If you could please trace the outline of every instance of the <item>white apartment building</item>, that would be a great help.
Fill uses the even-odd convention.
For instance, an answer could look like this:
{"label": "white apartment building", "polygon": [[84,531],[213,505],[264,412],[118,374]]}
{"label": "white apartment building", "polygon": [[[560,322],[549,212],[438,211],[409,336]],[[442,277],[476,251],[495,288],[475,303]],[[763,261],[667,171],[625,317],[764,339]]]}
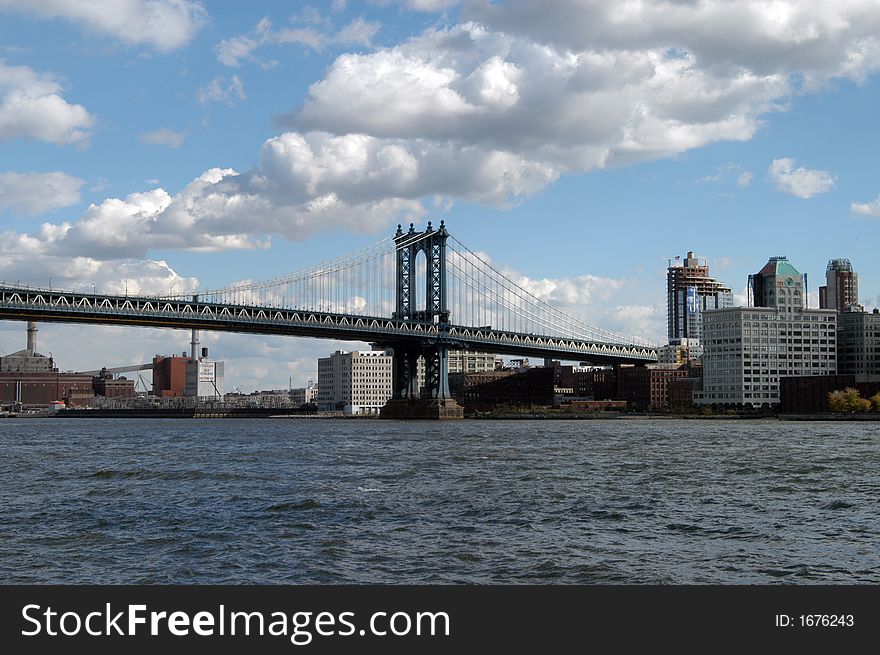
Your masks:
{"label": "white apartment building", "polygon": [[805,278],[783,257],[773,257],[759,273],[750,277],[750,286],[756,306],[707,310],[703,318],[703,389],[693,393],[696,404],[740,404],[757,406],[779,404],[779,378],[786,376],[833,375],[837,370],[837,311],[824,309],[807,309],[803,306],[806,295]]}
{"label": "white apartment building", "polygon": [[332,356],[318,359],[318,384],[317,403],[319,411],[339,411],[350,414],[378,414],[380,410],[392,396],[392,355],[385,351],[336,351]]}

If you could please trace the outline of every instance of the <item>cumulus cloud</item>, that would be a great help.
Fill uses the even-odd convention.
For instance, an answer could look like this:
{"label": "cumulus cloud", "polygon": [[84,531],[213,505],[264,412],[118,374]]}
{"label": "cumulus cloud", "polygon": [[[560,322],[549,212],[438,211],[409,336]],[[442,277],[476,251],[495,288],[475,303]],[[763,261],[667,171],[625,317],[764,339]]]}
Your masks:
{"label": "cumulus cloud", "polygon": [[814,170],[803,167],[795,168],[795,161],[790,158],[774,159],[768,170],[768,176],[778,190],[801,198],[808,199],[816,195],[830,191],[835,186],[836,178],[830,171]]}
{"label": "cumulus cloud", "polygon": [[831,4],[821,0],[780,0],[776,2],[713,0],[647,0],[635,3],[587,2],[580,0],[557,0],[551,12],[539,3],[494,3],[489,0],[473,0],[465,5],[463,15],[496,31],[525,37],[560,51],[636,51],[673,49],[690,54],[702,69],[725,75],[738,70],[752,72],[755,76],[802,74],[805,86],[816,87],[837,75],[861,80],[880,65],[880,14],[875,3],[858,0],[839,0]]}
{"label": "cumulus cloud", "polygon": [[0,210],[10,209],[15,215],[36,215],[73,205],[80,201],[80,188],[85,180],[57,171],[46,173],[20,173],[14,172],[0,173]]}
{"label": "cumulus cloud", "polygon": [[50,275],[54,288],[91,290],[94,283],[102,291],[110,293],[168,293],[173,286],[176,293],[194,290],[199,286],[197,278],[180,276],[165,261],[144,259],[103,260],[85,256],[58,255],[51,252],[51,248],[35,239],[18,239],[7,233],[4,238],[12,236],[12,243],[24,249],[13,249],[7,242],[0,246],[0,252],[3,256],[0,262],[0,278],[8,282],[17,282],[47,286]]}
{"label": "cumulus cloud", "polygon": [[205,105],[214,102],[218,102],[231,106],[246,99],[243,84],[239,77],[235,75],[231,79],[227,80],[221,77],[217,77],[207,84],[199,88],[197,95],[197,99],[200,104]]}
{"label": "cumulus cloud", "polygon": [[[302,106],[280,121],[288,130],[262,144],[258,166],[243,172],[211,170],[175,195],[162,189],[96,204],[79,220],[54,227],[55,243],[106,256],[144,256],[148,248],[231,248],[259,246],[273,233],[295,240],[338,227],[372,233],[394,222],[424,216],[426,198],[443,208],[458,197],[503,208],[540,191],[561,175],[667,156],[717,141],[751,138],[766,113],[782,109],[805,78],[813,82],[841,74],[855,79],[875,69],[873,13],[845,1],[809,15],[795,2],[779,2],[777,12],[758,25],[753,5],[745,2],[736,21],[725,3],[709,1],[688,5],[657,0],[615,9],[613,5],[560,2],[554,12],[470,2],[462,10],[471,21],[443,28],[431,28],[399,45],[362,54],[350,53],[337,57],[321,80],[312,85]],[[315,10],[303,10],[293,28],[275,28],[266,18],[240,40],[217,49],[229,66],[249,58],[262,43],[282,38],[286,29],[310,29],[325,35],[342,34]],[[776,160],[770,170],[780,187],[804,197],[829,189],[834,177],[827,172],[796,169],[790,160]],[[198,91],[199,102],[236,102],[246,97],[240,77],[215,79]],[[741,189],[751,183],[751,173],[738,168],[727,171]],[[715,22],[730,14],[725,27],[733,36],[718,37]],[[740,40],[770,57],[756,57]],[[349,33],[355,36],[364,24],[355,21]],[[127,237],[111,226],[126,226]]]}
{"label": "cumulus cloud", "polygon": [[83,144],[88,141],[89,129],[95,120],[82,105],[68,103],[61,95],[62,87],[52,74],[39,73],[26,66],[9,66],[0,58],[0,142],[18,138],[39,140],[59,144]]}
{"label": "cumulus cloud", "polygon": [[98,3],[88,0],[0,0],[0,11],[14,11],[45,18],[59,18],[83,24],[91,30],[106,34],[132,45],[147,45],[161,52],[174,50],[187,44],[206,22],[207,13],[201,3],[188,0],[104,0]]}
{"label": "cumulus cloud", "polygon": [[144,143],[154,145],[162,145],[174,148],[180,147],[183,143],[187,135],[185,131],[177,132],[167,128],[161,128],[153,131],[143,133],[139,135],[139,140]]}
{"label": "cumulus cloud", "polygon": [[719,140],[749,139],[757,128],[759,114],[777,108],[777,100],[790,92],[784,76],[760,75],[741,69],[720,76],[701,69],[693,55],[656,50],[560,52],[526,38],[491,32],[478,24],[470,23],[446,29],[429,31],[399,46],[364,55],[346,53],[333,62],[324,79],[312,85],[304,106],[282,120],[282,124],[296,129],[439,141],[464,141],[476,147],[512,153],[553,168],[554,172],[581,171],[670,155]]}
{"label": "cumulus cloud", "polygon": [[251,61],[265,68],[274,64],[257,58],[254,53],[262,46],[284,44],[297,44],[316,51],[322,51],[333,46],[356,46],[369,47],[380,28],[379,23],[358,17],[336,31],[328,28],[326,19],[307,11],[294,26],[276,29],[267,17],[262,18],[250,33],[235,36],[221,41],[215,48],[218,60],[226,66],[239,67],[242,61]]}
{"label": "cumulus cloud", "polygon": [[[243,172],[211,169],[176,194],[162,188],[92,205],[77,221],[46,225],[32,235],[10,235],[9,242],[56,255],[78,253],[100,260],[144,259],[152,248],[222,249],[260,247],[271,234],[299,240],[321,231],[343,228],[375,233],[393,222],[423,217],[425,198],[442,207],[459,198],[505,207],[542,190],[562,175],[669,156],[718,141],[750,139],[768,112],[784,110],[796,93],[820,87],[836,76],[859,80],[878,69],[878,11],[867,4],[842,1],[831,5],[780,0],[771,7],[760,3],[647,1],[633,4],[557,2],[552,12],[533,4],[496,5],[473,0],[462,8],[465,23],[429,29],[397,46],[338,56],[311,88],[302,106],[280,121],[286,131],[262,144],[257,165]],[[280,29],[263,20],[252,31],[222,43],[216,50],[223,63],[232,67],[255,56],[262,45],[283,38],[315,48],[344,32],[313,12]],[[834,180],[830,173],[796,168],[792,160],[777,160],[775,174],[793,194],[817,193]],[[525,280],[538,292],[581,301],[600,297],[613,283],[592,281],[588,276],[565,285],[557,281]],[[662,313],[633,309],[639,302],[614,295],[591,322],[611,327],[619,315],[642,311],[642,320],[662,325]],[[240,78],[215,78],[198,92],[200,103],[241,101],[245,98]],[[366,43],[372,38],[364,23],[353,23],[345,38]],[[730,175],[741,188],[752,180],[750,172],[738,170]]]}
{"label": "cumulus cloud", "polygon": [[865,203],[852,202],[850,206],[850,210],[853,215],[873,217],[880,217],[880,195],[872,201]]}
{"label": "cumulus cloud", "polygon": [[[464,22],[450,27],[429,29],[399,45],[364,54],[348,53],[337,58],[322,79],[312,85],[302,106],[278,121],[281,126],[302,133],[359,134],[431,144],[467,143],[470,148],[509,154],[549,171],[548,184],[565,172],[580,172],[669,156],[719,141],[751,139],[767,112],[783,111],[795,95],[841,76],[859,81],[880,67],[880,10],[860,2],[820,3],[781,1],[770,7],[758,2],[676,2],[657,0],[629,4],[559,1],[552,11],[531,3],[491,3],[475,0],[462,6]],[[743,189],[753,178],[746,170],[734,182]]]}

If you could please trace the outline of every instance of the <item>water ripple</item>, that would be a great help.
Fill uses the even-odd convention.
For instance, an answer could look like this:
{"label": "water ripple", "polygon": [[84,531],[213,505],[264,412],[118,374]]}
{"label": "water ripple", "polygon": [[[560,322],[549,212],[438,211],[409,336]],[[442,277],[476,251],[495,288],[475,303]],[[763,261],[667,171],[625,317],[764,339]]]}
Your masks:
{"label": "water ripple", "polygon": [[530,583],[631,584],[880,583],[880,555],[869,545],[880,542],[880,437],[870,424],[824,424],[738,421],[464,421],[450,424],[355,421],[242,420],[192,421],[133,420],[21,421],[0,421],[0,575],[6,583]]}

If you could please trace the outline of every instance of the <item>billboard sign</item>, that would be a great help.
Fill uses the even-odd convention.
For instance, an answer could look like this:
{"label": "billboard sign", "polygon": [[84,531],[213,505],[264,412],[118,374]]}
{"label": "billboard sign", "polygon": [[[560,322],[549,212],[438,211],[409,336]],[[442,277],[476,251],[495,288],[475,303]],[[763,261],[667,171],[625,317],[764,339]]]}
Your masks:
{"label": "billboard sign", "polygon": [[697,287],[689,286],[687,289],[687,298],[686,305],[688,314],[695,314],[699,312],[699,296]]}
{"label": "billboard sign", "polygon": [[199,361],[199,365],[198,382],[213,382],[215,378],[214,373],[214,362]]}

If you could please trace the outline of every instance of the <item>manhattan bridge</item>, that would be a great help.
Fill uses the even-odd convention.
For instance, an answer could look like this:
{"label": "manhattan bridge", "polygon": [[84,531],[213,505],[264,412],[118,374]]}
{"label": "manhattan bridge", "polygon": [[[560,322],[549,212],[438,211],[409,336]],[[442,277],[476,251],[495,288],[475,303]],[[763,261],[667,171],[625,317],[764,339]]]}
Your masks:
{"label": "manhattan bridge", "polygon": [[[393,352],[393,396],[381,415],[402,418],[455,418],[462,413],[448,391],[448,351],[461,350],[586,362],[602,365],[641,364],[657,361],[656,347],[597,328],[567,314],[520,286],[483,255],[472,251],[448,233],[443,220],[437,229],[429,221],[424,231],[398,229],[394,235],[309,269],[269,280],[186,294],[114,295],[0,284],[0,319],[194,329],[308,337],[367,342]],[[424,358],[425,384],[420,388],[417,377],[418,358]]]}

